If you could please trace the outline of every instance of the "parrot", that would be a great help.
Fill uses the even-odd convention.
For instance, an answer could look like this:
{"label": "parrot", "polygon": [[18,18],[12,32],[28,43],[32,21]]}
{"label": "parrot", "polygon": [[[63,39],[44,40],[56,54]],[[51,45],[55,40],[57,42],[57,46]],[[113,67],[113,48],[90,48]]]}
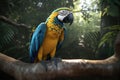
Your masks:
{"label": "parrot", "polygon": [[66,36],[66,27],[64,25],[65,23],[69,23],[71,25],[73,22],[74,16],[73,18],[73,13],[71,9],[66,7],[60,7],[62,8],[58,8],[54,10],[46,20],[46,21],[39,24],[36,28],[32,35],[29,48],[30,61],[33,63],[35,63],[39,62],[43,60],[47,60],[48,56],[47,58],[48,54],[50,57],[50,59],[55,57],[56,51],[60,48],[63,43],[64,40]]}

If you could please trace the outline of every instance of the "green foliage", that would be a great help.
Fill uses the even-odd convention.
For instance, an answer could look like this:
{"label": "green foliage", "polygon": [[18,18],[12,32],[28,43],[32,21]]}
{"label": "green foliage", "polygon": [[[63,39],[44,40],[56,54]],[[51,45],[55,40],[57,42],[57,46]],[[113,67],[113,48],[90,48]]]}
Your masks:
{"label": "green foliage", "polygon": [[74,2],[75,6],[75,13],[79,13],[79,17],[80,15],[82,19],[83,17],[84,20],[89,22],[90,20],[91,17],[92,19],[93,15],[92,17],[93,13],[98,13],[99,15],[100,9],[99,4],[99,0],[77,0]]}
{"label": "green foliage", "polygon": [[103,35],[103,36],[100,41],[98,48],[102,47],[105,43],[108,43],[110,48],[111,47],[113,46],[113,43],[117,35],[120,30],[120,25],[115,25],[113,26],[104,28],[104,30],[106,30],[110,31]]}
{"label": "green foliage", "polygon": [[105,30],[114,31],[116,32],[120,31],[120,25],[116,25],[112,26],[104,28]]}
{"label": "green foliage", "polygon": [[[104,34],[100,40],[100,42],[98,46],[98,51],[100,51],[100,53],[104,53],[103,56],[105,58],[110,56],[113,55],[114,51],[114,43],[116,39],[116,37],[118,33],[120,30],[120,25],[115,25],[113,26],[108,27],[102,29],[108,31]],[[98,56],[97,54],[96,56]],[[102,55],[101,54],[101,56],[102,56]]]}
{"label": "green foliage", "polygon": [[120,6],[120,0],[100,0],[101,8],[102,15],[101,16],[101,32],[100,30],[101,34],[101,38],[98,48],[100,50],[98,50],[100,54],[99,53],[99,57],[104,58],[106,58],[110,56],[114,53],[114,41],[118,31],[119,31],[120,19],[119,21],[120,12],[120,8],[119,10]]}

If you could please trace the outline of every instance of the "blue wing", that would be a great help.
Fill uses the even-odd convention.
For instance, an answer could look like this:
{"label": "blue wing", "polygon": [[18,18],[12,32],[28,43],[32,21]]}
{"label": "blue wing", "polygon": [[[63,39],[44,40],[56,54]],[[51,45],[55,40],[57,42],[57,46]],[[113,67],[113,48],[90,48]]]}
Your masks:
{"label": "blue wing", "polygon": [[63,42],[65,40],[66,36],[66,31],[67,33],[66,27],[62,28],[64,29],[64,38],[65,39],[63,41],[59,41],[57,45],[57,50],[60,49],[63,43]]}
{"label": "blue wing", "polygon": [[46,30],[46,24],[44,23],[40,23],[42,24],[39,24],[32,36],[32,38],[30,44],[30,54],[31,62],[35,62],[34,61],[38,53],[38,51],[42,43],[45,36]]}

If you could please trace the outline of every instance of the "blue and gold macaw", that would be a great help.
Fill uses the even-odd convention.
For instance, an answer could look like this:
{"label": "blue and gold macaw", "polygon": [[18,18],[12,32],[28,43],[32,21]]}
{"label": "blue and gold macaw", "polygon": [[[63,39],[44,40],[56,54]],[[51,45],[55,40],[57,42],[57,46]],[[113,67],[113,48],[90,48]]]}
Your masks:
{"label": "blue and gold macaw", "polygon": [[46,60],[48,55],[50,55],[50,58],[53,58],[55,55],[57,49],[59,49],[62,44],[63,41],[65,37],[66,32],[66,28],[64,27],[64,23],[68,23],[72,24],[73,20],[73,14],[71,9],[67,8],[59,8],[55,10],[54,10],[51,15],[50,15],[46,21],[47,22],[44,22],[38,25],[38,26],[32,36],[32,38],[30,44],[30,54],[31,62],[38,62],[42,60]]}

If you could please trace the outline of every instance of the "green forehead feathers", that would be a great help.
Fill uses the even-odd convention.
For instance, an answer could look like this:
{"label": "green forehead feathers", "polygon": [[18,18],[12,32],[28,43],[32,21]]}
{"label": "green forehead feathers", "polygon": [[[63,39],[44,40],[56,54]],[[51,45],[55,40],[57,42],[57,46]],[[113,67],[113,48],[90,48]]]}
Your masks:
{"label": "green forehead feathers", "polygon": [[65,10],[72,11],[72,9],[65,7],[61,7],[63,8],[59,8],[53,11],[53,12],[57,12],[61,10]]}

